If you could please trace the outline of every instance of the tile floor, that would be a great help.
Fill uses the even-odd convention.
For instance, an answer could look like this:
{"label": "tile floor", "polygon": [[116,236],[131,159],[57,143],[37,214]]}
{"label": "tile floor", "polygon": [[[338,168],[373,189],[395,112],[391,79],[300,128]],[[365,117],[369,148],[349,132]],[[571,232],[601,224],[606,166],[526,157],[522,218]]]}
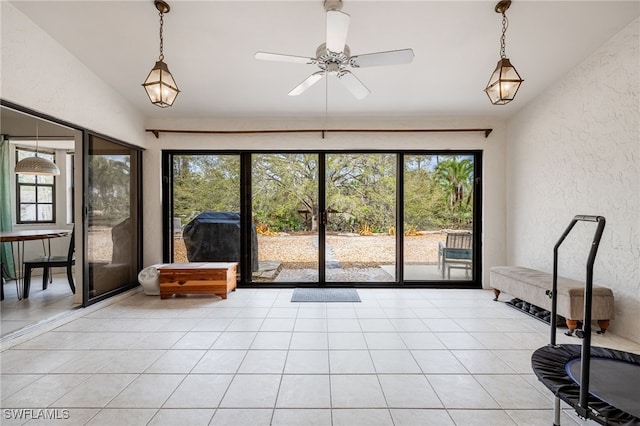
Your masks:
{"label": "tile floor", "polygon": [[29,299],[18,300],[15,280],[8,281],[3,285],[5,298],[0,304],[0,335],[5,336],[20,330],[54,318],[78,306],[73,304],[73,295],[65,275],[54,275],[53,283],[49,284],[46,290],[42,290],[42,281],[41,276],[35,276],[32,280]]}
{"label": "tile floor", "polygon": [[[139,292],[77,318],[1,352],[1,424],[6,425],[209,425],[493,425],[552,425],[554,399],[537,380],[530,369],[530,353],[548,341],[548,326],[493,300],[487,290],[421,290],[359,289],[362,303],[290,303],[291,289],[239,289],[226,300],[192,296],[163,300]],[[640,353],[640,345],[610,333],[594,337],[594,344]],[[579,421],[572,410],[565,407],[562,420],[564,425],[593,424]],[[17,408],[29,408],[23,415],[57,415],[58,419],[17,419]],[[579,341],[559,334],[559,341]]]}

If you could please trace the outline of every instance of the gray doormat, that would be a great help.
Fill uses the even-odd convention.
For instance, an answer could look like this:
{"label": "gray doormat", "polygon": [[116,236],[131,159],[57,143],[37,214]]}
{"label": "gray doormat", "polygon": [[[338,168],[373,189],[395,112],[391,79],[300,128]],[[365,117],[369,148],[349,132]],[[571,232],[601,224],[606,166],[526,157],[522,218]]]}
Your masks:
{"label": "gray doormat", "polygon": [[295,288],[290,302],[361,302],[360,298],[356,289],[352,288]]}

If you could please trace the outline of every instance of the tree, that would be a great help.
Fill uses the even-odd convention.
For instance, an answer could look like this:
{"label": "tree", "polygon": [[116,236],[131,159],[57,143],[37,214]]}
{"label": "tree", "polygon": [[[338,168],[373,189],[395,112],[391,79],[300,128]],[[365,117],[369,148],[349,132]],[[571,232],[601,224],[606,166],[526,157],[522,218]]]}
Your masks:
{"label": "tree", "polygon": [[460,159],[454,157],[438,163],[435,169],[435,177],[440,186],[444,189],[447,194],[449,211],[457,226],[464,226],[469,224],[472,217],[473,174],[474,170],[473,163],[470,159],[466,158]]}

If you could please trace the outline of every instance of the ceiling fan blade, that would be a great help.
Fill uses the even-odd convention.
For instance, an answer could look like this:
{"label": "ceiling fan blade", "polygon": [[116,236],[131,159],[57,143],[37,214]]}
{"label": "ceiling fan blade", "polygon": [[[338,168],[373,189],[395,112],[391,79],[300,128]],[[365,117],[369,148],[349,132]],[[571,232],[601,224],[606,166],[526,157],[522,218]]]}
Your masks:
{"label": "ceiling fan blade", "polygon": [[350,15],[347,14],[338,10],[327,10],[326,25],[326,48],[330,51],[337,53],[343,52],[346,42],[350,18]]}
{"label": "ceiling fan blade", "polygon": [[318,61],[314,58],[303,57],[290,55],[279,54],[264,52],[258,52],[255,54],[255,58],[261,60],[280,62],[298,63],[303,64],[316,64]]}
{"label": "ceiling fan blade", "polygon": [[414,57],[413,49],[403,49],[401,50],[388,51],[354,56],[350,58],[350,65],[356,68],[389,65],[406,64],[411,63]]}
{"label": "ceiling fan blade", "polygon": [[321,79],[325,75],[324,71],[318,71],[311,75],[287,94],[290,96],[295,96],[300,95]]}
{"label": "ceiling fan blade", "polygon": [[349,71],[344,70],[338,74],[338,78],[351,93],[359,100],[365,98],[370,92],[370,90],[353,74]]}

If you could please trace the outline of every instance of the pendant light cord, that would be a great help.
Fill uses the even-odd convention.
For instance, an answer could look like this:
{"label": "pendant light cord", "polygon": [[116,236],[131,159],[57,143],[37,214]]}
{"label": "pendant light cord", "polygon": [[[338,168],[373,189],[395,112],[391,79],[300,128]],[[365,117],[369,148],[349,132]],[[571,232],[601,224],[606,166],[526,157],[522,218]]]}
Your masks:
{"label": "pendant light cord", "polygon": [[505,12],[502,12],[502,18],[503,16],[502,23],[501,48],[500,53],[501,58],[506,58],[505,47],[505,34],[508,27],[508,20],[505,14]]}
{"label": "pendant light cord", "polygon": [[164,23],[163,19],[163,15],[164,15],[162,11],[159,12],[160,20],[160,28],[159,32],[160,42],[160,53],[159,58],[162,62],[164,60],[163,49],[163,23]]}

